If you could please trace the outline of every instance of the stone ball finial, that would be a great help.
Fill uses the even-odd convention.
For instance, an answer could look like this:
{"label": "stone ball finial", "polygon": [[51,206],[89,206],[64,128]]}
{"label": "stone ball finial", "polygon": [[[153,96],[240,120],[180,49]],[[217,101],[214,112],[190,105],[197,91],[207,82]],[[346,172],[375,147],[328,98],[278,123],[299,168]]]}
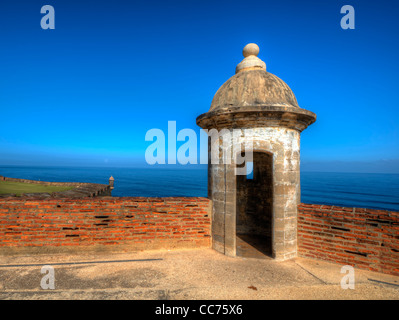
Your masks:
{"label": "stone ball finial", "polygon": [[257,56],[259,53],[259,48],[257,44],[253,43],[248,43],[243,49],[243,55],[245,58],[252,55],[253,56]]}
{"label": "stone ball finial", "polygon": [[253,43],[248,43],[243,49],[243,53],[244,59],[237,65],[236,69],[236,73],[246,70],[248,70],[261,69],[266,71],[266,64],[260,59],[256,56],[259,54],[259,48],[257,44]]}

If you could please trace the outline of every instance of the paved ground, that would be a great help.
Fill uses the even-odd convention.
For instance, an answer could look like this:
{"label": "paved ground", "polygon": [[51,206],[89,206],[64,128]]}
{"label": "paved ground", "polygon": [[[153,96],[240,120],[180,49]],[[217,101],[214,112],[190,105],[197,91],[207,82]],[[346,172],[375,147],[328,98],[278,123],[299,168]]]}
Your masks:
{"label": "paved ground", "polygon": [[[286,262],[277,262],[270,259],[230,258],[209,249],[194,250],[104,253],[81,253],[77,255],[64,255],[0,256],[0,299],[399,299],[399,277],[390,276],[377,273],[356,270],[355,290],[341,289],[340,282],[343,276],[340,272],[342,266],[308,259],[299,258]],[[39,284],[43,276],[40,271],[43,265],[52,265],[55,270],[55,290],[42,290]]]}

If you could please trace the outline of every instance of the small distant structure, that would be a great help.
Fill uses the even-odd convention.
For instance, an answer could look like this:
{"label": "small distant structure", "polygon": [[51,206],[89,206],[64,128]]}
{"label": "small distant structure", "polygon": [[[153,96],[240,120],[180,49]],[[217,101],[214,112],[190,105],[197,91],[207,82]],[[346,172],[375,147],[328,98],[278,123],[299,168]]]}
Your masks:
{"label": "small distant structure", "polygon": [[111,191],[111,193],[114,188],[114,180],[115,180],[112,175],[109,179],[109,186]]}
{"label": "small distant structure", "polygon": [[[238,157],[242,151],[231,155],[230,164],[225,164],[221,161],[217,164],[211,164],[211,152],[209,152],[208,171],[208,196],[213,202],[212,243],[214,249],[230,256],[240,255],[240,249],[249,245],[263,251],[266,255],[279,260],[286,260],[297,256],[297,206],[300,202],[300,133],[316,120],[316,114],[299,107],[296,97],[287,84],[276,76],[266,71],[266,64],[258,58],[259,48],[256,44],[250,43],[243,48],[244,59],[237,65],[235,75],[226,81],[215,94],[209,111],[197,117],[196,123],[205,130],[217,129],[220,133],[224,128],[231,132],[227,135],[220,134],[221,139],[229,139],[228,144],[231,150],[237,150],[237,145],[245,145],[246,141],[253,140],[253,164],[245,164],[253,167],[253,176],[236,175]],[[221,158],[225,141],[219,144],[219,149],[215,153]],[[233,129],[240,129],[242,133],[234,138]],[[252,129],[252,136],[246,135],[245,129]]]}

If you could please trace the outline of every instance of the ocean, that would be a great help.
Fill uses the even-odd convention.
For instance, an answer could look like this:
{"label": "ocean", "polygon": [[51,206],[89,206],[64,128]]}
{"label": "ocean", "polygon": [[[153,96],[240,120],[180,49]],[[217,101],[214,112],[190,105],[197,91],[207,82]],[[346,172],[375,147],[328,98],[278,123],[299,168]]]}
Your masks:
{"label": "ocean", "polygon": [[[65,167],[39,167],[17,166],[0,166],[0,175],[17,178],[47,181],[74,182],[84,182],[108,184],[108,180],[111,175],[115,178],[115,188],[113,192],[113,196],[121,197],[130,196],[159,197],[178,196],[207,196],[207,171],[206,167],[199,169],[186,168],[182,169],[160,168],[156,167],[148,168]],[[301,172],[301,201],[305,203],[322,204],[352,207],[370,208],[399,211],[399,174],[355,173]]]}

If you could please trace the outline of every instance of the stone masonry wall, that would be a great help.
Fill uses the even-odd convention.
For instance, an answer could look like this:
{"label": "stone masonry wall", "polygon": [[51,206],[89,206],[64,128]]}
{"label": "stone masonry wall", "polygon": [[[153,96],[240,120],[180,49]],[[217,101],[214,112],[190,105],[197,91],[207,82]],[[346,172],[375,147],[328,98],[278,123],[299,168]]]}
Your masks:
{"label": "stone masonry wall", "polygon": [[14,254],[20,252],[29,253],[56,252],[96,248],[100,250],[123,248],[130,250],[187,248],[196,247],[209,247],[211,243],[210,225],[211,221],[211,202],[205,198],[110,198],[103,198],[34,200],[20,199],[0,199],[0,254]]}
{"label": "stone masonry wall", "polygon": [[298,252],[300,256],[335,262],[344,265],[351,265],[358,268],[399,276],[399,212],[357,208],[349,208],[323,205],[302,204],[298,205]]}

